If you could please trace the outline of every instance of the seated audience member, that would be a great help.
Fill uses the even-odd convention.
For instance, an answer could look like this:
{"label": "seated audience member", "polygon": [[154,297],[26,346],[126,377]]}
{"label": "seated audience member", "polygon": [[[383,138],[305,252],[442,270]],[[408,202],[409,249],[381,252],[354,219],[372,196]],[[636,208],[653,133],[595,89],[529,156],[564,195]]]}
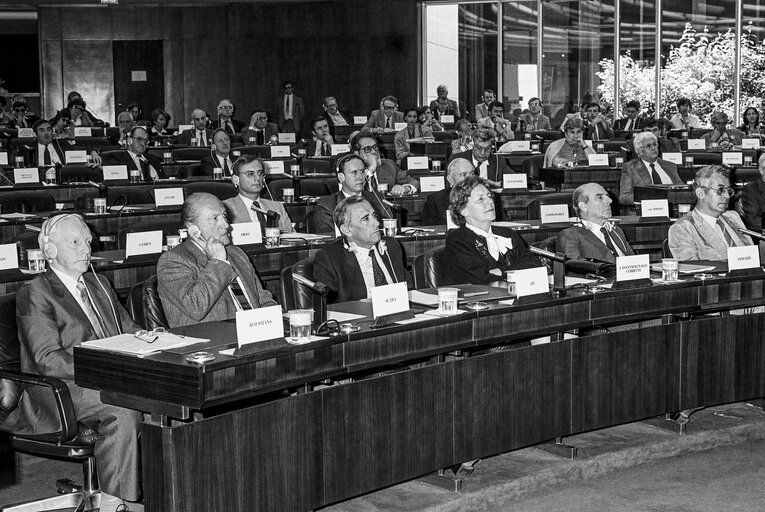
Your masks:
{"label": "seated audience member", "polygon": [[294,94],[295,84],[291,80],[283,81],[282,87],[282,91],[277,97],[274,110],[278,126],[280,132],[301,134],[305,117],[304,103],[302,98]]}
{"label": "seated audience member", "polygon": [[545,153],[544,164],[545,167],[559,167],[579,165],[587,165],[588,161],[587,155],[596,153],[593,149],[585,143],[582,137],[583,131],[582,123],[577,120],[569,120],[565,125],[564,138],[552,142],[548,147]]}
{"label": "seated audience member", "polygon": [[761,135],[760,117],[758,109],[754,107],[747,107],[743,114],[743,121],[742,125],[738,127],[738,130],[742,132],[746,138],[755,138],[760,139]]}
{"label": "seated audience member", "polygon": [[[667,152],[681,152],[681,149],[676,140],[671,139],[667,136],[671,128],[671,124],[669,120],[663,117],[658,119],[652,118],[644,118],[642,123],[643,127],[642,130],[646,132],[650,132],[654,134],[658,141],[660,154],[663,154]],[[634,143],[630,139],[629,144]]]}
{"label": "seated audience member", "polygon": [[38,120],[32,127],[35,134],[36,141],[31,152],[31,166],[58,165],[63,165],[65,162],[65,156],[64,151],[58,140],[55,140],[53,136],[53,130],[49,122],[45,120]]}
{"label": "seated audience member", "polygon": [[407,171],[401,169],[391,160],[381,158],[377,141],[373,135],[361,132],[355,134],[350,141],[351,148],[355,154],[359,156],[365,161],[369,175],[368,185],[371,190],[377,190],[377,184],[387,184],[389,192],[396,195],[415,193],[419,190],[419,181],[411,177]]}
{"label": "seated audience member", "polygon": [[398,107],[398,100],[393,96],[385,96],[380,103],[380,108],[371,112],[366,123],[361,130],[363,132],[370,132],[376,134],[381,134],[385,132],[395,132],[395,123],[404,122],[404,118],[402,113],[397,111]]}
{"label": "seated audience member", "polygon": [[328,157],[332,156],[332,145],[334,142],[332,135],[330,133],[330,128],[325,116],[317,116],[312,119],[310,124],[313,138],[305,143],[306,156],[311,157]]}
{"label": "seated audience member", "polygon": [[330,133],[334,138],[335,134],[334,128],[337,126],[353,126],[353,115],[348,111],[339,109],[337,100],[332,96],[324,98],[323,103],[324,116],[329,126]]}
{"label": "seated audience member", "polygon": [[476,174],[480,177],[488,180],[492,187],[501,187],[503,180],[503,174],[513,172],[508,166],[504,158],[497,155],[492,156],[492,152],[494,145],[494,131],[486,128],[479,128],[473,131],[473,147],[471,151],[453,154],[450,159],[461,158],[469,160],[473,165],[476,170]]}
{"label": "seated audience member", "polygon": [[205,175],[213,177],[214,173],[214,168],[221,168],[223,177],[230,177],[232,174],[233,162],[230,157],[231,147],[230,137],[227,131],[221,128],[217,128],[212,135],[212,141],[213,145],[210,156],[204,157],[201,161],[201,166]]}
{"label": "seated audience member", "polygon": [[450,196],[450,214],[459,228],[450,232],[447,236],[443,260],[445,264],[444,273],[452,283],[482,284],[504,279],[506,270],[512,270],[542,266],[540,260],[530,252],[525,242],[513,229],[507,228],[492,227],[491,223],[495,220],[495,203],[490,191],[488,181],[477,176],[468,176],[460,183],[453,187]]}
{"label": "seated audience member", "polygon": [[[85,101],[77,91],[71,91],[67,97],[67,107],[71,112],[73,120],[76,126],[103,127],[108,127],[110,124],[102,120],[94,113],[92,109],[88,109]],[[79,112],[75,112],[75,110],[79,110]]]}
{"label": "seated audience member", "polygon": [[636,100],[631,100],[626,105],[624,111],[625,117],[619,119],[614,122],[613,129],[616,131],[634,131],[643,129],[644,119],[638,115],[641,108],[640,103]]}
{"label": "seated audience member", "polygon": [[131,130],[135,125],[131,114],[126,111],[118,113],[117,120],[118,133],[112,136],[111,137],[110,141],[112,145],[119,145],[126,149],[128,142],[128,137]]}
{"label": "seated audience member", "polygon": [[476,122],[481,119],[490,116],[490,110],[489,106],[496,100],[495,92],[491,89],[485,89],[482,94],[482,102],[475,105],[474,110],[474,116],[473,120]]}
{"label": "seated audience member", "polygon": [[282,203],[261,197],[265,186],[265,169],[262,161],[255,155],[243,155],[234,162],[232,182],[239,191],[238,195],[223,201],[230,221],[235,223],[252,222],[259,222],[263,234],[266,227],[279,227],[281,232],[288,233],[293,231],[291,220]]}
{"label": "seated audience member", "polygon": [[54,139],[70,139],[74,138],[74,127],[71,120],[70,110],[64,108],[64,109],[59,110],[51,121]]}
{"label": "seated audience member", "polygon": [[459,119],[455,125],[455,131],[457,136],[451,143],[452,154],[473,150],[473,143],[472,134],[473,128],[470,122],[466,119]]}
{"label": "seated audience member", "polygon": [[149,135],[152,141],[173,135],[168,128],[171,117],[163,108],[157,108],[152,111],[152,124],[149,130]]}
{"label": "seated audience member", "polygon": [[217,129],[221,128],[231,137],[241,132],[245,127],[244,123],[234,118],[235,112],[235,106],[229,99],[222,99],[217,106],[217,119],[212,124],[212,129]]}
{"label": "seated audience member", "polygon": [[705,134],[701,137],[705,142],[707,148],[718,148],[724,151],[732,150],[736,146],[741,146],[742,140],[745,136],[744,133],[734,128],[728,128],[729,120],[727,114],[718,110],[710,116],[710,120],[713,127],[712,131]]}
{"label": "seated audience member", "polygon": [[116,152],[110,156],[110,164],[119,165],[127,165],[128,173],[132,170],[137,170],[141,171],[141,181],[149,181],[167,178],[162,168],[160,159],[155,155],[147,152],[149,139],[147,129],[141,126],[134,126],[128,134],[126,152]]}
{"label": "seated audience member", "polygon": [[586,139],[596,141],[610,139],[614,137],[613,131],[609,126],[606,117],[601,112],[600,103],[592,102],[586,106],[585,111],[586,115],[585,124],[584,135]]}
{"label": "seated audience member", "polygon": [[510,121],[504,118],[504,104],[498,101],[491,102],[489,110],[490,112],[489,116],[478,120],[477,125],[478,128],[486,128],[494,132],[494,137],[498,143],[503,143],[509,140],[514,140],[515,138]]}
{"label": "seated audience member", "polygon": [[676,102],[678,112],[671,117],[670,119],[673,129],[682,130],[689,130],[695,128],[702,128],[699,117],[691,113],[692,104],[690,100],[684,97],[680,97]]}
{"label": "seated audience member", "polygon": [[190,146],[193,138],[199,147],[207,147],[211,144],[213,130],[209,128],[209,119],[205,111],[200,109],[194,109],[191,113],[191,117],[193,128],[182,131],[177,138],[177,143],[181,145]]}
{"label": "seated audience member", "polygon": [[279,128],[275,123],[268,122],[268,114],[264,109],[258,108],[253,111],[251,116],[249,125],[242,130],[243,141],[247,145],[264,145],[270,143],[271,137],[278,136]]}
{"label": "seated audience member", "polygon": [[443,126],[436,118],[431,110],[427,106],[423,106],[418,108],[418,121],[420,125],[424,128],[428,128],[433,132],[439,132],[445,130]]}
{"label": "seated audience member", "polygon": [[750,237],[738,231],[745,226],[736,211],[728,211],[729,201],[734,192],[730,185],[728,170],[718,165],[707,165],[698,170],[695,176],[693,185],[697,201],[694,209],[674,223],[669,229],[668,237],[669,247],[674,257],[682,261],[706,260],[719,261],[727,261],[727,248],[732,247],[753,245]]}
{"label": "seated audience member", "polygon": [[[588,100],[577,106],[570,102],[570,111],[566,113],[559,128],[561,131],[565,131],[565,128],[568,122],[575,121],[581,122],[583,127],[587,124],[586,106],[591,102]],[[558,114],[560,114],[563,109],[562,107]]]}
{"label": "seated audience member", "polygon": [[[122,500],[138,501],[140,497],[140,458],[138,442],[142,413],[102,403],[98,390],[83,388],[75,384],[73,349],[86,341],[100,339],[124,333],[135,333],[140,329],[120,303],[108,280],[89,272],[92,233],[79,214],[64,214],[49,218],[43,223],[38,242],[48,261],[48,270],[21,286],[16,298],[16,315],[21,346],[21,368],[23,372],[60,378],[66,382],[78,422],[97,432],[95,448],[101,492],[100,511],[126,510]],[[50,391],[36,386],[28,386],[25,391],[18,408],[5,420],[19,426],[21,431],[37,434],[60,431],[59,413]],[[135,505],[135,509],[143,510],[142,505]]]}
{"label": "seated audience member", "polygon": [[276,304],[271,294],[264,289],[250,260],[241,248],[231,245],[230,226],[226,218],[226,209],[218,198],[208,193],[193,193],[185,200],[181,213],[181,223],[188,231],[189,237],[180,245],[162,254],[157,265],[158,289],[163,308],[170,327],[177,327],[202,322],[226,320],[234,318],[237,311],[269,306]]}
{"label": "seated audience member", "polygon": [[436,118],[440,120],[440,115],[454,115],[455,120],[462,117],[458,102],[455,100],[448,99],[448,87],[443,84],[437,86],[437,98],[430,102],[429,108],[433,113]]}
{"label": "seated audience member", "polygon": [[421,213],[420,224],[424,226],[435,225],[447,225],[446,217],[449,206],[451,189],[456,185],[460,183],[467,177],[475,174],[475,169],[471,161],[464,158],[454,158],[449,162],[446,172],[446,178],[449,186],[443,190],[431,193],[427,197]]}
{"label": "seated audience member", "polygon": [[403,159],[411,155],[410,146],[408,140],[412,139],[416,139],[424,137],[432,137],[432,131],[429,126],[424,126],[419,123],[419,111],[415,108],[409,108],[404,113],[404,118],[407,126],[396,133],[394,137],[394,142],[396,157],[396,163],[400,166]]}
{"label": "seated audience member", "polygon": [[125,109],[133,116],[134,122],[138,125],[144,126],[148,128],[150,127],[150,123],[142,119],[142,115],[143,111],[141,105],[138,103],[130,103]]}
{"label": "seated audience member", "polygon": [[403,282],[411,288],[411,279],[405,267],[401,246],[395,238],[382,237],[379,221],[373,207],[363,196],[351,196],[341,201],[334,210],[333,217],[341,236],[332,243],[324,246],[316,253],[314,264],[314,280],[325,284],[331,289],[327,300],[331,303],[352,301],[369,298],[374,287]]}
{"label": "seated audience member", "polygon": [[612,215],[611,205],[612,201],[607,192],[602,186],[596,183],[588,183],[578,187],[573,194],[573,205],[582,225],[575,225],[558,233],[556,242],[557,252],[563,253],[571,259],[584,259],[615,263],[617,257],[635,255],[621,227],[607,221]]}
{"label": "seated audience member", "polygon": [[619,200],[622,206],[631,206],[634,201],[634,186],[665,184],[679,184],[683,183],[678,173],[676,164],[659,158],[659,149],[657,137],[652,132],[642,132],[635,135],[633,142],[637,157],[623,165],[619,187]]}
{"label": "seated audience member", "polygon": [[762,154],[758,160],[758,164],[760,175],[760,179],[752,180],[743,187],[742,202],[742,207],[744,214],[743,221],[749,229],[758,230],[765,228],[765,224],[763,221],[763,214],[765,211],[765,154]]}
{"label": "seated audience member", "polygon": [[357,196],[362,196],[372,205],[378,218],[395,218],[386,201],[378,193],[376,188],[368,189],[367,184],[367,164],[362,158],[355,154],[346,154],[337,160],[336,173],[340,188],[338,192],[325,196],[320,197],[317,202],[314,218],[314,231],[319,234],[335,234],[334,211],[338,204],[348,197]]}
{"label": "seated audience member", "polygon": [[11,114],[10,112],[11,119],[8,125],[11,128],[19,129],[20,128],[30,128],[41,118],[29,112],[26,102],[14,101],[12,104]]}
{"label": "seated audience member", "polygon": [[519,118],[524,123],[526,132],[531,132],[541,130],[551,130],[550,118],[542,114],[542,107],[541,100],[535,96],[528,100],[528,107],[529,111],[520,115]]}

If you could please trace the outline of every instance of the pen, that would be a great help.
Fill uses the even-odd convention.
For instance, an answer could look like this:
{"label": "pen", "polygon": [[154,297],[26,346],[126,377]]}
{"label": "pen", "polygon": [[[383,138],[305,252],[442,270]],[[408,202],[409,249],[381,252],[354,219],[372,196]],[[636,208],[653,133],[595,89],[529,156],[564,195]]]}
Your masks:
{"label": "pen", "polygon": [[482,291],[480,292],[465,293],[464,296],[465,297],[471,297],[483,295],[486,295],[490,292],[486,291]]}

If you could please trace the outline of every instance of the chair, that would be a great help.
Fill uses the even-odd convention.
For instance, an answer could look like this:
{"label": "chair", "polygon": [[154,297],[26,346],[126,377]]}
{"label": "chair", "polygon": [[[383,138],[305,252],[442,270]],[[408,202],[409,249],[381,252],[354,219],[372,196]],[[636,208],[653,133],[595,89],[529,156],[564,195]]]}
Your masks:
{"label": "chair", "polygon": [[172,150],[173,161],[177,162],[184,161],[201,161],[202,159],[211,155],[211,149],[206,147],[194,147],[192,148],[177,148]]}
{"label": "chair", "polygon": [[662,257],[665,258],[673,258],[668,242],[668,239],[664,239],[663,243],[662,244]]}
{"label": "chair", "polygon": [[85,182],[92,181],[98,183],[103,182],[103,173],[101,169],[97,168],[91,168],[84,165],[76,164],[63,165],[60,171],[60,183],[79,182]]}
{"label": "chair", "polygon": [[47,192],[43,191],[23,191],[19,190],[8,192],[3,194],[2,203],[2,213],[9,213],[13,212],[22,213],[34,213],[51,211],[55,209],[55,200],[53,196]]}
{"label": "chair", "polygon": [[[530,245],[533,247],[555,253],[557,249],[557,236],[552,236],[536,242],[534,242]],[[546,267],[549,273],[553,273],[553,265],[552,261],[547,258],[540,258]]]}
{"label": "chair", "polygon": [[449,280],[443,273],[443,265],[442,260],[446,246],[442,246],[431,249],[416,257],[413,263],[415,287],[417,289],[438,287],[452,283]]}
{"label": "chair", "polygon": [[[69,390],[63,380],[57,378],[21,373],[19,362],[19,341],[16,334],[15,307],[15,294],[0,296],[0,364],[0,431],[7,433],[11,448],[17,451],[50,458],[81,462],[83,467],[84,485],[78,486],[67,480],[57,482],[64,494],[49,498],[0,507],[3,511],[16,512],[37,510],[84,509],[86,505],[96,508],[100,505],[100,498],[93,445],[97,436],[95,432],[77,423],[76,417]],[[51,389],[60,416],[61,428],[60,432],[40,434],[21,434],[13,421],[6,421],[6,416],[17,407],[24,387],[38,386]]]}
{"label": "chair", "polygon": [[303,174],[325,174],[332,175],[334,174],[332,162],[330,159],[310,158],[303,158],[301,166]]}
{"label": "chair", "polygon": [[539,170],[544,166],[544,161],[545,157],[544,154],[530,156],[525,159],[522,164],[522,171],[526,174],[528,178],[534,180],[538,179],[539,174]]}
{"label": "chair", "polygon": [[107,186],[107,202],[110,206],[116,203],[123,204],[127,205],[154,204],[155,200],[153,195],[153,191],[143,187],[125,186]]}
{"label": "chair", "polygon": [[229,182],[207,181],[199,181],[185,184],[183,187],[184,191],[184,196],[187,197],[195,192],[205,192],[210,193],[218,197],[221,201],[237,195],[237,191],[233,184]]}
{"label": "chair", "polygon": [[118,233],[117,240],[118,249],[125,249],[127,234],[130,233],[152,231],[163,230],[163,236],[178,234],[178,231],[181,226],[180,221],[180,217],[176,220],[172,221],[146,222],[141,222],[134,224],[129,227],[121,229]]}
{"label": "chair", "polygon": [[572,192],[557,192],[555,193],[546,194],[534,199],[527,204],[527,220],[536,220],[540,219],[540,205],[546,205],[564,204],[568,205],[569,216],[574,216],[573,205]]}
{"label": "chair", "polygon": [[694,165],[721,165],[722,161],[722,153],[718,152],[694,151],[688,151],[684,153],[684,158],[693,157],[694,161]]}
{"label": "chair", "polygon": [[318,197],[331,194],[338,190],[337,186],[338,182],[333,178],[329,180],[325,179],[309,179],[301,180],[301,187],[300,189],[301,195],[306,196]]}
{"label": "chair", "polygon": [[117,155],[124,154],[126,150],[124,149],[111,149],[107,150],[102,150],[100,154],[102,161],[102,165],[118,165],[122,164],[122,162]]}
{"label": "chair", "polygon": [[281,291],[283,308],[288,311],[292,309],[313,309],[313,300],[311,290],[307,287],[294,281],[292,277],[294,272],[312,281],[314,280],[313,272],[314,266],[314,260],[312,257],[300,260],[293,265],[282,270],[280,278]]}
{"label": "chair", "polygon": [[562,131],[556,130],[538,130],[531,133],[533,139],[541,139],[545,141],[553,141],[561,139],[564,135]]}
{"label": "chair", "polygon": [[158,292],[158,285],[157,276],[155,274],[146,280],[131,287],[128,303],[128,310],[134,320],[145,328],[150,330],[160,327],[168,328],[169,324],[165,315]]}

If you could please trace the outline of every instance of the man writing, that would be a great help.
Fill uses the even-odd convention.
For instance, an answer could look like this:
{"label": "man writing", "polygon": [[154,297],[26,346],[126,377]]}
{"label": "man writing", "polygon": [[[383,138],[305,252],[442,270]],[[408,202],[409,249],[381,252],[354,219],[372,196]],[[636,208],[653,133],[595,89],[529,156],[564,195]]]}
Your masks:
{"label": "man writing", "polygon": [[420,186],[419,181],[411,177],[408,172],[397,167],[392,160],[381,158],[378,145],[376,139],[371,135],[361,132],[353,136],[350,141],[351,147],[354,153],[362,158],[366,164],[369,175],[368,186],[370,190],[377,190],[377,184],[387,184],[390,192],[395,195],[400,195],[417,192]]}
{"label": "man writing", "polygon": [[678,173],[676,164],[659,158],[659,144],[655,135],[651,132],[642,132],[635,135],[633,142],[637,157],[623,165],[619,187],[619,201],[622,206],[631,206],[634,201],[634,186],[669,184],[681,184],[682,181]]}
{"label": "man writing", "polygon": [[221,168],[223,177],[229,177],[232,173],[233,162],[230,157],[231,146],[230,137],[226,130],[219,128],[214,131],[212,136],[213,148],[210,155],[202,159],[201,164],[204,174],[208,176],[213,176],[214,172],[214,168]]}
{"label": "man writing", "polygon": [[535,96],[529,99],[528,103],[529,113],[521,114],[520,118],[525,124],[525,131],[530,132],[540,130],[551,130],[550,118],[542,114],[542,109],[541,100]]}

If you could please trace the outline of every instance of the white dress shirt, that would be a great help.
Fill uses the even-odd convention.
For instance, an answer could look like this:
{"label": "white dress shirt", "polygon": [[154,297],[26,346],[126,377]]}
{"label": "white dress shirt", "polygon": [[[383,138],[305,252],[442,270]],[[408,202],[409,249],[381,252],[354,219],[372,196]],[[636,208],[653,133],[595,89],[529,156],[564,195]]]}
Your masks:
{"label": "white dress shirt", "polygon": [[[612,238],[612,244],[616,250],[619,256],[627,256],[620,248],[620,243],[615,243],[613,238],[617,236],[613,231],[612,225],[607,222],[603,225],[598,224],[582,219],[580,219],[583,226],[594,234],[604,245],[609,246],[605,239],[605,236],[602,231],[603,226],[608,231]],[[624,243],[620,237],[619,242]]]}
{"label": "white dress shirt", "polygon": [[[85,283],[81,275],[78,279],[75,279],[51,265],[51,268],[59,278],[69,292],[80,306],[84,313],[88,316],[88,312],[83,302],[79,291],[77,288],[77,284],[81,281]],[[85,286],[94,309],[98,315],[98,311],[95,307],[95,302],[87,286]],[[101,318],[101,323],[106,324]]]}
{"label": "white dress shirt", "polygon": [[150,178],[154,179],[158,179],[159,177],[158,173],[144,155],[140,155],[130,150],[127,151],[136,164],[138,170],[142,171],[143,169],[141,161],[146,161],[149,170]]}
{"label": "white dress shirt", "polygon": [[[657,160],[653,164],[658,174],[661,179],[661,184],[672,184],[672,181],[668,174],[665,172]],[[651,166],[650,168],[651,163],[645,160],[642,160],[648,171],[651,176]]]}
{"label": "white dress shirt", "polygon": [[38,143],[37,145],[38,149],[38,164],[43,166],[44,162],[44,151],[46,147],[47,147],[50,153],[51,164],[63,164],[60,159],[53,145],[49,144],[46,146]]}
{"label": "white dress shirt", "polygon": [[347,126],[348,124],[345,119],[340,113],[339,111],[334,115],[328,113],[328,115],[331,119],[335,127],[336,126]]}
{"label": "white dress shirt", "polygon": [[723,232],[719,224],[717,223],[718,219],[707,214],[701,212],[701,211],[697,209],[695,210],[702,218],[720,237],[725,242],[725,237]]}
{"label": "white dress shirt", "polygon": [[[371,290],[375,287],[374,282],[374,278],[372,262],[369,252],[370,249],[365,249],[356,245],[352,241],[348,249],[354,253],[361,270],[367,292],[367,298],[371,298]],[[374,246],[374,254],[383,273],[388,284],[392,284],[397,282],[391,278],[390,273],[385,265],[379,252],[379,243]]]}

